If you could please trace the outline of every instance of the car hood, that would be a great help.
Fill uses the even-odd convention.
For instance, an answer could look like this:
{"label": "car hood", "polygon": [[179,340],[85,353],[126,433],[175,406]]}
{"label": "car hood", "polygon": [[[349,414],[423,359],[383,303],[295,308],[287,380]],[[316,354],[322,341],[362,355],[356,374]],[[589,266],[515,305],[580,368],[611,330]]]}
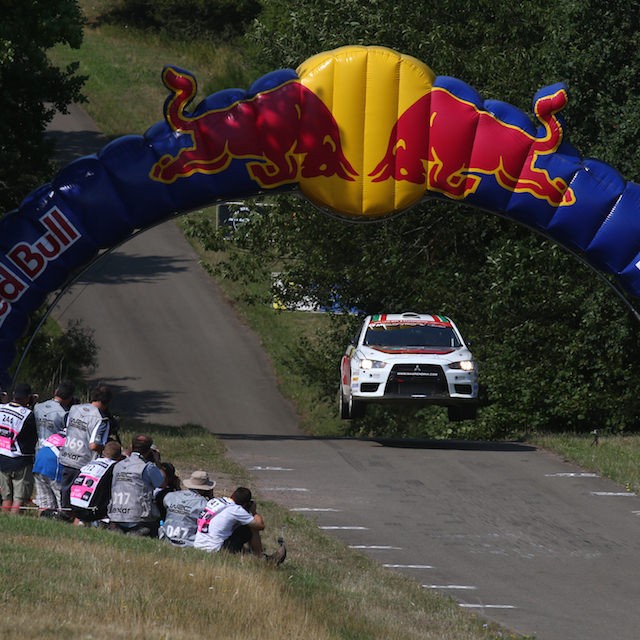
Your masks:
{"label": "car hood", "polygon": [[387,362],[426,361],[435,362],[433,361],[450,362],[473,358],[470,351],[465,347],[412,347],[408,346],[404,347],[380,347],[360,346],[359,351],[367,358],[373,360],[381,360]]}

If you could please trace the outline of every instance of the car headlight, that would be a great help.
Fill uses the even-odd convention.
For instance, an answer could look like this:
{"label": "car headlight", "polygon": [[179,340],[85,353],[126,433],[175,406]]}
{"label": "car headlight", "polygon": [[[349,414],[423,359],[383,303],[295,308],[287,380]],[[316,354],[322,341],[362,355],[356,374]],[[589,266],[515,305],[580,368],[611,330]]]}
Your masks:
{"label": "car headlight", "polygon": [[473,371],[475,368],[475,362],[472,360],[461,360],[463,361],[453,362],[448,365],[450,369],[460,369],[466,371]]}
{"label": "car headlight", "polygon": [[360,367],[365,370],[374,369],[384,368],[386,366],[386,362],[368,359],[364,359],[360,361]]}

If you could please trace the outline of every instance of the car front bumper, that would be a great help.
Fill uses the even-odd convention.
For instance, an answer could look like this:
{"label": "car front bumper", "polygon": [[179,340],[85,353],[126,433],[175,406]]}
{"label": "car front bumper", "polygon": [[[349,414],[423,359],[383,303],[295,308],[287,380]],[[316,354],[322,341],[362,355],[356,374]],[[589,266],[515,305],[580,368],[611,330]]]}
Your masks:
{"label": "car front bumper", "polygon": [[446,365],[418,363],[406,363],[399,365],[389,366],[379,370],[353,370],[350,381],[351,393],[354,399],[364,402],[401,402],[448,405],[478,403],[478,376],[476,370],[469,372],[457,369],[450,369]]}

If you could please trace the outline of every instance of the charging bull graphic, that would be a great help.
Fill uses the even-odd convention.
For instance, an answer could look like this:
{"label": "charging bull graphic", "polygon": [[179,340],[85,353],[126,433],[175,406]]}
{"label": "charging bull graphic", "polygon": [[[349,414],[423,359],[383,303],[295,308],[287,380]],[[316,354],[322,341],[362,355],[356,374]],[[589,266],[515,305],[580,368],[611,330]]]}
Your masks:
{"label": "charging bull graphic", "polygon": [[248,90],[228,89],[207,96],[189,112],[198,90],[193,75],[174,66],[165,67],[161,78],[169,91],[163,119],[141,135],[128,135],[112,141],[95,155],[82,157],[62,168],[50,181],[27,196],[18,209],[0,219],[0,386],[7,386],[18,340],[24,333],[30,317],[54,290],[64,290],[86,266],[139,231],[203,206],[271,192],[297,191],[322,209],[349,220],[368,221],[392,216],[430,197],[462,202],[529,226],[569,249],[599,272],[610,274],[630,296],[640,296],[640,187],[601,161],[583,158],[568,143],[560,112],[567,107],[568,93],[563,84],[545,87],[534,98],[534,119],[510,104],[482,98],[473,88],[458,79],[436,75],[421,61],[382,47],[350,46],[322,53],[302,63],[297,70],[283,69],[262,76]]}
{"label": "charging bull graphic", "polygon": [[[539,137],[503,122],[493,115],[443,89],[434,88],[405,111],[393,127],[385,156],[369,175],[377,182],[390,179],[425,184],[428,190],[442,193],[456,199],[462,199],[475,192],[484,176],[492,176],[502,188],[513,192],[528,193],[554,206],[571,205],[576,201],[573,191],[562,178],[552,179],[547,171],[536,167],[538,156],[554,153],[562,142],[563,128],[556,115],[567,103],[567,91],[563,88],[555,88],[535,100],[534,111],[543,128]],[[463,123],[472,123],[475,128],[474,137],[470,137]],[[469,144],[472,139],[488,141],[483,145],[475,144],[472,149]]]}
{"label": "charging bull graphic", "polygon": [[196,80],[191,74],[169,66],[163,73],[164,85],[174,93],[165,106],[165,119],[174,131],[186,134],[191,138],[192,144],[175,155],[165,155],[152,167],[150,178],[170,184],[180,177],[188,177],[197,172],[207,174],[219,173],[227,168],[233,159],[247,159],[247,171],[260,186],[268,188],[296,182],[301,178],[336,175],[351,182],[356,174],[342,151],[339,128],[330,111],[318,97],[299,82],[288,82],[274,89],[262,93],[249,100],[240,101],[225,109],[209,110],[197,115],[186,114],[185,108],[196,95]]}

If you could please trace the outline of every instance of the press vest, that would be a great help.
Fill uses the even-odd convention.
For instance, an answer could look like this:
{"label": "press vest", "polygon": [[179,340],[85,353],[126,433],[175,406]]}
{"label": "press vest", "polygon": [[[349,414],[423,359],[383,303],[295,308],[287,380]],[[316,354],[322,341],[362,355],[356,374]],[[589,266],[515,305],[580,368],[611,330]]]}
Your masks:
{"label": "press vest", "polygon": [[207,499],[192,490],[169,492],[164,498],[164,504],[166,508],[166,516],[164,524],[160,528],[158,537],[167,539],[173,544],[179,546],[193,546],[196,533],[198,528],[197,524],[199,515],[207,504]]}
{"label": "press vest", "polygon": [[0,404],[0,454],[7,457],[16,458],[26,455],[32,455],[34,451],[22,451],[18,442],[18,437],[31,413],[30,409],[14,403],[8,403],[4,404]]}
{"label": "press vest", "polygon": [[158,519],[160,514],[153,498],[153,487],[146,484],[142,476],[144,470],[148,463],[137,453],[132,453],[130,457],[119,462],[114,466],[111,495],[111,499],[108,510],[108,518],[114,522],[129,523],[149,522]]}
{"label": "press vest", "polygon": [[207,534],[209,530],[209,525],[213,518],[222,511],[231,505],[235,504],[232,500],[225,498],[214,498],[208,502],[198,518],[197,525],[198,532],[205,534]]}
{"label": "press vest", "polygon": [[[94,458],[94,452],[89,445],[102,424],[106,422],[98,408],[91,404],[84,404],[71,407],[67,419],[67,433],[66,442],[60,454],[60,463],[65,466],[80,469]],[[104,437],[100,439],[103,445],[108,435],[108,425]]]}
{"label": "press vest", "polygon": [[65,418],[68,411],[56,401],[51,399],[44,402],[38,403],[34,406],[33,412],[35,417],[38,434],[39,446],[42,446],[47,438],[52,435],[63,431],[65,427]]}
{"label": "press vest", "polygon": [[89,516],[93,519],[97,520],[106,516],[111,494],[113,467],[117,461],[106,458],[98,458],[82,467],[79,474],[72,484],[70,492],[70,500],[72,507],[77,508],[82,515]]}

